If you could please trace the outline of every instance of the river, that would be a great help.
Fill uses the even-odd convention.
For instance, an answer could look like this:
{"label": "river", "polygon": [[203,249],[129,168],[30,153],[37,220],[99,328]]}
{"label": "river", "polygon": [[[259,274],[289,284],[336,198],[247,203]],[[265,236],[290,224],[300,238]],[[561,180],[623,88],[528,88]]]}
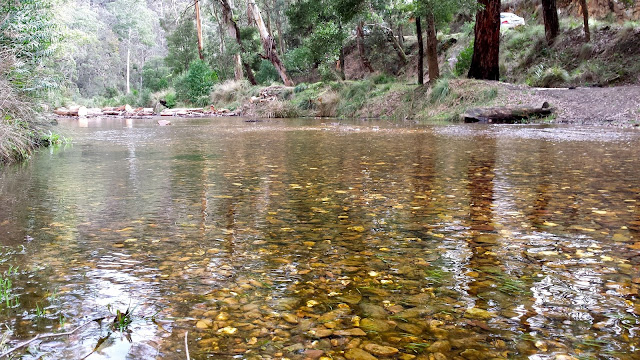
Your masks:
{"label": "river", "polygon": [[75,332],[67,336],[44,338],[15,353],[25,359],[187,359],[187,348],[192,359],[357,359],[386,358],[428,360],[524,359],[535,360],[637,359],[640,335],[640,131],[550,126],[499,126],[467,125],[439,126],[399,125],[383,121],[285,120],[246,122],[237,118],[172,119],[173,125],[160,127],[152,120],[62,120],[59,131],[74,139],[72,144],[41,150],[30,161],[0,170],[0,317],[5,349],[43,333]]}

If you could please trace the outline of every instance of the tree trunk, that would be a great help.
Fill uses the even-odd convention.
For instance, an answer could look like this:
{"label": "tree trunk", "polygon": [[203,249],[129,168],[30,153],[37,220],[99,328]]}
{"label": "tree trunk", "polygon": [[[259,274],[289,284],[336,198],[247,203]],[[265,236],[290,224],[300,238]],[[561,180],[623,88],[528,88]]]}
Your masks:
{"label": "tree trunk", "polygon": [[201,21],[200,12],[199,0],[195,0],[194,6],[195,6],[196,23],[197,33],[198,44],[199,58],[202,60],[204,60],[203,46],[202,27]]}
{"label": "tree trunk", "polygon": [[281,53],[281,54],[285,54],[285,48],[284,41],[283,37],[282,26],[281,22],[276,20],[276,28],[278,32],[278,39],[279,49]]}
{"label": "tree trunk", "polygon": [[429,12],[426,16],[427,24],[426,35],[427,33],[427,55],[429,78],[430,83],[433,85],[437,79],[440,75],[439,70],[437,48],[437,40],[435,24],[435,18],[433,13]]}
{"label": "tree trunk", "polygon": [[[344,46],[341,44],[339,56],[340,76],[342,80],[346,80],[345,63],[345,55]],[[339,26],[339,32],[342,33],[343,31],[342,23],[340,20],[338,24]]]}
{"label": "tree trunk", "polygon": [[590,42],[590,38],[589,21],[588,9],[586,0],[580,0],[580,2],[582,10],[584,24],[585,42]]}
{"label": "tree trunk", "polygon": [[126,73],[126,94],[130,94],[130,65],[131,45],[131,36],[132,30],[130,27],[128,31],[127,52]]}
{"label": "tree trunk", "polygon": [[423,38],[422,33],[421,20],[418,15],[416,18],[416,29],[418,45],[418,84],[423,85],[424,83],[424,72],[423,65],[424,53]]}
{"label": "tree trunk", "polygon": [[[236,41],[240,48],[243,53],[244,49],[240,36],[240,32],[237,24],[234,19],[231,6],[228,0],[218,0],[219,3],[222,9],[222,18],[227,27],[227,32],[230,37]],[[241,55],[236,53],[235,60],[234,74],[236,80],[242,80],[243,66],[246,73],[247,78],[252,85],[257,85],[251,67],[241,59]]]}
{"label": "tree trunk", "polygon": [[220,45],[219,50],[222,55],[225,51],[225,39],[223,25],[224,25],[222,20],[221,20],[217,10],[215,6],[213,6],[213,10],[212,12],[215,18],[218,25],[218,30],[220,38]]}
{"label": "tree trunk", "polygon": [[398,27],[397,35],[398,37],[398,42],[402,48],[404,45],[404,37],[403,28],[402,24],[399,24]]}
{"label": "tree trunk", "polygon": [[387,34],[392,45],[398,56],[400,61],[403,65],[407,63],[407,58],[402,46],[398,41],[391,28],[388,29],[388,34]]}
{"label": "tree trunk", "polygon": [[271,61],[279,74],[283,82],[287,86],[294,86],[293,82],[287,75],[286,69],[278,56],[274,40],[271,36],[265,24],[258,8],[254,1],[250,1],[248,4],[248,8],[254,19],[258,28],[265,53],[263,57]]}
{"label": "tree trunk", "polygon": [[357,36],[357,46],[359,55],[364,66],[369,72],[374,72],[374,71],[369,61],[366,56],[365,52],[364,41],[364,37],[363,22],[359,22],[356,28]]}
{"label": "tree trunk", "polygon": [[500,0],[480,0],[479,3],[484,6],[477,12],[476,18],[474,48],[471,65],[468,75],[469,78],[492,80],[499,80],[499,56],[500,34]]}
{"label": "tree trunk", "polygon": [[543,14],[545,29],[546,42],[550,45],[553,43],[558,34],[559,29],[559,25],[558,14],[556,6],[556,0],[542,0]]}

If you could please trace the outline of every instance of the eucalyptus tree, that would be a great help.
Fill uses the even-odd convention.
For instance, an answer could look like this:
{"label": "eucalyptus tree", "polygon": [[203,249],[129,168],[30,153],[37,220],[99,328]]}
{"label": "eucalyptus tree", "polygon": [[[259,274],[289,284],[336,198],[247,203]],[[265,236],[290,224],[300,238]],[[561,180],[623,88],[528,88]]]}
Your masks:
{"label": "eucalyptus tree", "polygon": [[481,7],[477,12],[476,17],[474,44],[472,59],[468,77],[478,79],[499,80],[499,59],[500,37],[500,20],[501,0],[479,0]]}
{"label": "eucalyptus tree", "polygon": [[582,11],[584,27],[585,41],[586,42],[590,42],[590,38],[589,19],[588,8],[587,1],[585,0],[580,0],[580,4]]}
{"label": "eucalyptus tree", "polygon": [[[176,27],[169,31],[167,38],[167,54],[165,58],[166,65],[170,68],[172,73],[177,75],[189,69],[189,64],[199,57],[198,48],[194,45],[198,43],[197,36],[197,31],[193,21],[190,17],[184,17],[178,18]],[[167,24],[163,25],[169,30]]]}
{"label": "eucalyptus tree", "polygon": [[140,0],[116,0],[108,5],[108,9],[115,15],[115,22],[113,29],[124,44],[126,48],[126,92],[128,95],[131,91],[130,81],[131,67],[131,54],[133,46],[152,46],[155,37],[153,33],[153,22],[157,19],[153,11],[149,9],[144,1]]}
{"label": "eucalyptus tree", "polygon": [[546,40],[548,44],[552,44],[557,36],[558,35],[559,27],[558,13],[556,5],[556,0],[542,0],[543,16],[545,28],[545,34]]}
{"label": "eucalyptus tree", "polygon": [[271,34],[264,21],[258,6],[253,0],[249,0],[247,7],[248,7],[248,12],[253,19],[258,29],[265,53],[262,57],[270,61],[276,69],[284,84],[288,86],[293,86],[294,84],[288,75],[285,67],[277,53],[275,42]]}
{"label": "eucalyptus tree", "polygon": [[359,14],[366,9],[367,0],[302,0],[291,4],[287,11],[290,27],[290,33],[295,35],[295,43],[299,47],[293,52],[309,65],[332,64],[338,59],[340,75],[344,80],[345,57],[344,50],[345,41],[348,37],[347,25]]}
{"label": "eucalyptus tree", "polygon": [[[461,11],[470,9],[474,9],[477,3],[476,0],[417,0],[413,10],[416,16],[416,22],[417,32],[421,32],[419,17],[424,17],[426,21],[427,49],[427,57],[429,77],[430,82],[433,83],[440,75],[438,60],[437,47],[438,43],[437,36],[437,27],[451,21],[453,15]],[[418,83],[422,83],[421,78]]]}

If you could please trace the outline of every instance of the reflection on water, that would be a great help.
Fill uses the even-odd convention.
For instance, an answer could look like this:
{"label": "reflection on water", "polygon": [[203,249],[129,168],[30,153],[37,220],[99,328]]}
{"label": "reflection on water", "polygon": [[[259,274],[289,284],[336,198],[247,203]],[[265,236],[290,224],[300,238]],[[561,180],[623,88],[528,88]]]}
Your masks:
{"label": "reflection on water", "polygon": [[[176,120],[172,127],[158,127],[151,121],[92,120],[64,125],[75,141],[73,146],[40,152],[30,163],[4,169],[0,176],[0,225],[3,279],[12,283],[1,291],[0,320],[13,342],[43,333],[68,331],[88,320],[103,318],[70,335],[33,343],[24,358],[50,357],[99,359],[186,358],[184,341],[186,331],[190,355],[196,359],[291,359],[392,357],[402,359],[636,359],[639,342],[640,190],[640,138],[636,132],[588,130],[569,128],[456,126],[448,127],[399,127],[383,123],[324,124],[314,119],[247,123],[237,119]],[[114,313],[129,309],[134,313],[132,325],[123,333],[112,326]]]}

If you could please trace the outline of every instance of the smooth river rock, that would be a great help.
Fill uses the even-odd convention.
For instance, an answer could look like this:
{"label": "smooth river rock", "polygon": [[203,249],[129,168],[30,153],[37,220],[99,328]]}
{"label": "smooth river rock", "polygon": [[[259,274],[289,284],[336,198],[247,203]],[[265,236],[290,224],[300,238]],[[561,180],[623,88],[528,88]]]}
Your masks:
{"label": "smooth river rock", "polygon": [[384,346],[372,343],[371,343],[364,345],[364,349],[370,353],[375,355],[378,356],[387,357],[392,356],[398,353],[400,351],[396,348],[395,348],[388,346]]}
{"label": "smooth river rock", "polygon": [[351,360],[377,360],[377,358],[366,351],[358,348],[354,348],[347,351],[345,354],[346,359]]}

